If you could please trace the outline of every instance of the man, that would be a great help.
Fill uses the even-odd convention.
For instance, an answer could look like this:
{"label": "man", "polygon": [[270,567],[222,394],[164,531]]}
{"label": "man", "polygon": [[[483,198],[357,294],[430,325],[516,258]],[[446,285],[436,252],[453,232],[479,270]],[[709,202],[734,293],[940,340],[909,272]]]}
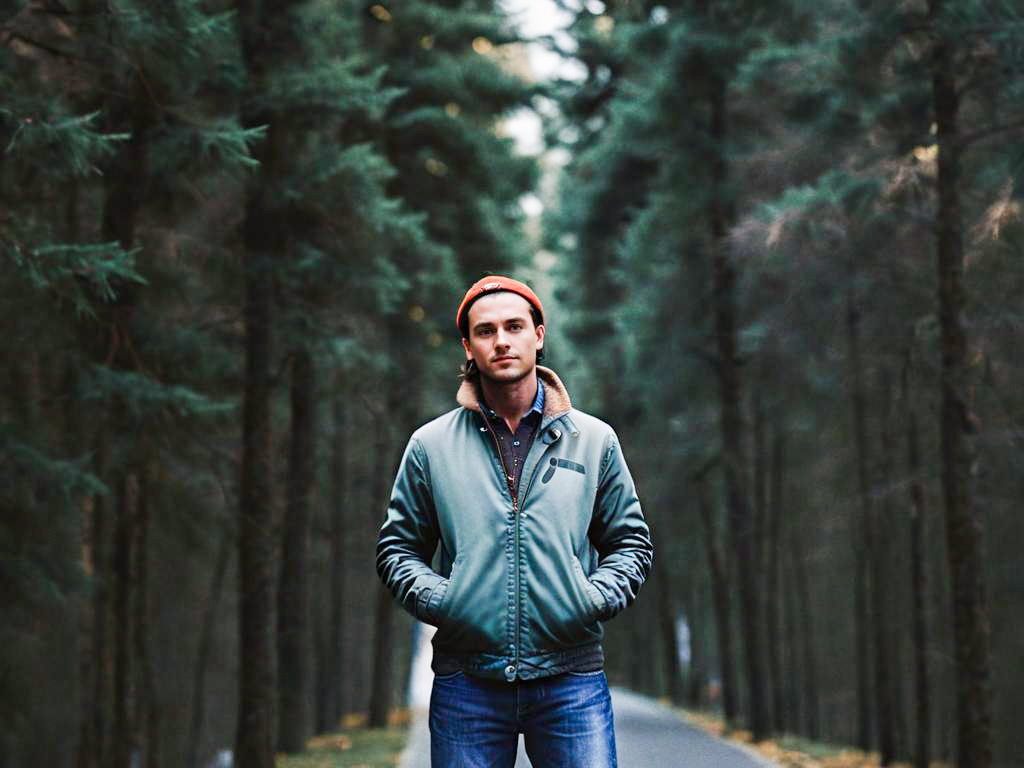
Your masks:
{"label": "man", "polygon": [[466,356],[463,380],[456,396],[459,407],[417,429],[404,454],[377,547],[377,571],[399,602],[417,618],[438,627],[433,641],[435,678],[430,707],[431,753],[434,768],[514,765],[520,731],[534,768],[603,768],[616,765],[611,706],[603,665],[601,622],[613,618],[634,600],[650,569],[653,549],[633,483],[612,428],[599,420],[572,408],[568,393],[554,372],[536,364],[546,336],[541,302],[528,285],[504,276],[488,276],[471,286],[455,314]]}

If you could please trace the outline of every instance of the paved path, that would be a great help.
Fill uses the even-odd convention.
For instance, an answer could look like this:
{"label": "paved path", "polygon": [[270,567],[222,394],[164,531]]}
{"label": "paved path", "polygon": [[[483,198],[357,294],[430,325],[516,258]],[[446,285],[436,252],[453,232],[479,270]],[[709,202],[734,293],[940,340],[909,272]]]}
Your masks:
{"label": "paved path", "polygon": [[[701,730],[686,724],[677,715],[655,700],[613,687],[612,694],[619,768],[763,768],[774,765],[749,750],[715,738]],[[402,755],[398,768],[430,768],[429,751],[430,740],[426,717],[432,679],[429,641],[431,627],[420,633],[410,686],[410,705],[413,711],[413,723],[408,744]],[[516,768],[526,768],[531,766],[521,740]]]}

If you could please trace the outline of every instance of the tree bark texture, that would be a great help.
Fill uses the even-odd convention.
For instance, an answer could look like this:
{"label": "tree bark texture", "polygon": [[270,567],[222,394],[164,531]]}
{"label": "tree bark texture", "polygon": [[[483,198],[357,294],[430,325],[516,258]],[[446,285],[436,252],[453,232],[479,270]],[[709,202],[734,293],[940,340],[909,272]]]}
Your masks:
{"label": "tree bark texture", "polygon": [[973,499],[971,487],[975,458],[970,438],[970,390],[965,322],[966,292],[963,279],[964,259],[959,191],[960,156],[958,118],[959,101],[952,44],[943,28],[948,2],[929,0],[928,7],[936,39],[932,55],[932,103],[937,130],[938,158],[938,204],[936,215],[938,306],[942,355],[940,432],[941,436],[941,471],[946,523],[947,547],[951,577],[958,708],[958,742],[957,763],[960,768],[990,768],[993,758],[991,686],[991,643],[986,591],[982,516]]}
{"label": "tree bark texture", "polygon": [[[111,627],[113,615],[112,602],[111,531],[109,495],[98,493],[93,496],[92,510],[93,604],[92,680],[93,686],[91,720],[93,732],[92,741],[95,752],[89,763],[104,767],[110,763],[114,699],[112,637]],[[105,477],[110,463],[107,425],[101,423],[97,434],[96,465],[97,477]]]}
{"label": "tree bark texture", "polygon": [[806,735],[812,739],[818,739],[821,733],[820,718],[820,705],[818,693],[816,650],[813,615],[813,608],[807,571],[805,550],[800,525],[794,525],[790,530],[790,550],[792,554],[799,608],[799,620],[802,638],[804,693],[803,697],[806,722]]}
{"label": "tree bark texture", "polygon": [[306,346],[300,346],[292,353],[291,425],[286,514],[284,523],[278,599],[278,665],[279,715],[278,750],[288,753],[302,752],[310,735],[311,677],[310,673],[311,645],[309,575],[310,547],[310,501],[315,481],[315,368],[312,354]]}
{"label": "tree bark texture", "polygon": [[344,691],[346,650],[344,640],[344,622],[346,557],[345,549],[347,516],[346,511],[348,484],[348,459],[346,450],[348,441],[348,423],[344,397],[336,396],[333,402],[333,432],[331,466],[331,502],[329,506],[330,526],[330,615],[328,665],[327,676],[329,680],[329,716],[332,723],[337,723],[346,709]]}
{"label": "tree bark texture", "polygon": [[892,695],[891,642],[892,631],[889,622],[890,585],[886,576],[886,565],[890,549],[887,543],[889,520],[887,498],[888,485],[891,479],[888,466],[890,448],[885,423],[890,416],[888,407],[889,395],[887,386],[883,385],[879,394],[882,427],[880,431],[882,435],[881,458],[879,478],[884,497],[881,503],[871,505],[866,527],[866,548],[871,567],[871,627],[873,636],[875,685],[875,711],[879,741],[880,765],[887,766],[896,759],[895,730],[894,726],[895,714]]}
{"label": "tree bark texture", "polygon": [[685,704],[693,708],[700,708],[703,704],[702,694],[704,684],[707,679],[707,655],[704,639],[704,635],[700,628],[703,623],[704,614],[700,599],[700,593],[696,583],[691,582],[685,594],[685,610],[690,633],[691,661],[685,689]]}
{"label": "tree bark texture", "polygon": [[[97,672],[94,655],[97,613],[95,609],[95,597],[91,601],[84,594],[78,605],[78,669],[77,692],[79,712],[78,737],[75,758],[75,768],[97,768],[98,759],[94,713],[97,703],[95,696]],[[97,587],[97,561],[95,523],[95,497],[87,497],[78,504],[80,511],[81,553],[82,573],[93,586],[93,592]],[[69,396],[66,412],[67,434],[74,437],[72,443],[77,453],[82,444],[81,427],[77,414],[77,408],[72,405],[77,399]],[[67,393],[77,393],[77,376],[73,365],[69,365]]]}
{"label": "tree bark texture", "polygon": [[[133,569],[136,518],[137,479],[125,459],[110,460],[117,452],[108,443],[106,458],[98,475],[107,484],[113,498],[113,524],[107,533],[106,523],[98,519],[98,534],[110,540],[106,567],[97,571],[103,583],[97,590],[101,594],[94,639],[97,668],[96,750],[98,765],[129,768],[136,734],[133,721],[135,688],[132,607],[135,589]],[[134,73],[125,81],[110,70],[103,73],[109,100],[106,106],[108,131],[129,131],[130,137],[105,165],[101,233],[104,241],[116,241],[123,250],[135,247],[137,225],[147,181],[148,133],[153,120],[151,99],[141,94],[140,73]],[[99,362],[119,371],[135,371],[139,365],[132,346],[132,320],[137,298],[136,287],[123,281],[115,281],[116,296],[101,316],[100,335],[110,334]],[[119,395],[115,395],[99,428],[105,443],[133,434],[138,425],[129,423],[127,405]],[[97,515],[108,515],[105,505],[96,504]],[[109,10],[98,6],[93,12],[108,15]]]}
{"label": "tree bark texture", "polygon": [[776,423],[773,437],[770,464],[770,486],[767,527],[767,554],[765,566],[765,624],[767,641],[768,661],[772,683],[773,711],[773,729],[780,734],[787,730],[786,684],[783,672],[782,647],[783,630],[782,617],[782,595],[779,588],[780,580],[780,551],[784,493],[784,435],[780,426]]}
{"label": "tree bark texture", "polygon": [[134,682],[135,668],[132,611],[135,590],[132,570],[133,556],[134,521],[136,512],[137,484],[135,474],[122,471],[117,473],[119,481],[115,491],[117,497],[113,563],[115,596],[115,619],[114,712],[114,765],[118,768],[128,768],[134,747],[133,738],[135,734],[134,713],[134,700],[136,693]]}
{"label": "tree bark texture", "polygon": [[681,703],[681,676],[676,628],[676,617],[672,589],[673,581],[668,566],[670,560],[666,558],[656,567],[655,576],[658,598],[658,623],[662,641],[662,651],[664,655],[665,692],[670,701]]}
{"label": "tree bark texture", "polygon": [[[321,734],[331,732],[334,722],[330,713],[331,703],[331,681],[328,671],[328,656],[330,640],[329,627],[330,601],[329,564],[326,560],[317,562],[313,570],[313,578],[310,603],[314,657],[313,674],[314,718],[314,734]],[[315,536],[318,524],[314,523],[311,533]],[[316,599],[316,596],[326,596],[326,599]]]}
{"label": "tree bark texture", "polygon": [[733,213],[726,190],[727,168],[724,146],[727,137],[726,94],[725,84],[718,79],[711,91],[710,132],[715,151],[712,163],[712,188],[709,212],[713,271],[713,287],[720,396],[720,424],[723,464],[730,535],[736,559],[746,675],[750,709],[750,728],[754,742],[769,738],[771,725],[764,685],[759,602],[756,531],[752,517],[745,479],[747,466],[743,442],[742,392],[739,365],[735,297],[736,271],[726,240]]}
{"label": "tree bark texture", "polygon": [[863,365],[860,347],[860,315],[856,293],[857,272],[855,256],[850,255],[846,320],[851,382],[850,390],[857,476],[858,512],[853,516],[851,530],[854,564],[854,622],[856,637],[857,723],[856,746],[865,751],[871,751],[873,718],[869,627],[870,623],[870,548],[871,506],[869,479],[866,412]]}
{"label": "tree bark texture", "polygon": [[246,328],[246,368],[243,433],[243,448],[239,526],[240,658],[240,696],[235,755],[243,768],[273,768],[273,644],[271,635],[273,546],[271,536],[272,514],[272,444],[270,406],[272,390],[270,365],[272,284],[268,258],[256,258],[247,265],[245,310]]}
{"label": "tree bark texture", "polygon": [[[389,590],[378,582],[373,641],[373,665],[371,687],[368,705],[369,727],[381,728],[387,725],[392,702],[392,691],[394,675],[394,623],[396,606]],[[387,478],[380,468],[389,466],[387,455],[389,447],[388,430],[379,428],[375,441],[376,469],[373,482],[373,502],[380,510],[387,507]]]}
{"label": "tree bark texture", "polygon": [[[787,727],[789,732],[807,736],[809,730],[801,713],[807,709],[803,701],[804,687],[803,682],[807,671],[803,668],[801,644],[803,640],[797,604],[797,582],[794,561],[797,554],[790,549],[781,563],[782,595],[782,622],[785,653],[784,657],[786,712]],[[783,541],[790,541],[789,531],[785,530]]]}
{"label": "tree bark texture", "polygon": [[240,692],[235,757],[240,768],[272,768],[275,718],[274,639],[272,632],[274,543],[272,537],[273,514],[271,401],[273,393],[272,370],[272,323],[274,304],[274,268],[289,251],[288,218],[280,193],[288,158],[288,116],[275,110],[265,97],[269,75],[284,58],[298,50],[291,13],[298,3],[292,0],[271,3],[249,0],[239,8],[242,56],[247,72],[247,89],[242,98],[241,121],[243,128],[266,127],[265,139],[255,148],[254,157],[260,164],[259,173],[249,177],[241,236],[245,253],[244,306],[246,355],[239,530],[239,593]]}
{"label": "tree bark texture", "polygon": [[929,696],[929,672],[927,618],[927,577],[925,565],[926,536],[924,494],[921,482],[921,471],[918,429],[915,409],[911,407],[908,414],[907,431],[907,458],[909,482],[911,536],[911,573],[913,616],[916,729],[914,756],[914,768],[928,768],[931,756],[931,716]]}
{"label": "tree bark texture", "polygon": [[136,673],[136,707],[134,717],[137,733],[136,741],[141,751],[141,765],[145,768],[158,768],[160,755],[159,742],[159,709],[155,687],[155,677],[149,643],[149,537],[152,520],[152,497],[154,474],[153,464],[147,448],[145,464],[139,478],[134,566],[136,587],[135,611],[133,633],[135,645]]}
{"label": "tree bark texture", "polygon": [[200,749],[203,722],[205,717],[205,682],[213,641],[213,635],[224,581],[233,549],[236,544],[233,527],[225,522],[216,554],[213,576],[199,628],[199,639],[195,665],[186,768],[201,768]]}
{"label": "tree bark texture", "polygon": [[710,495],[706,487],[706,478],[699,477],[695,480],[697,487],[698,501],[705,532],[705,547],[709,565],[713,598],[720,669],[722,683],[723,711],[728,727],[737,727],[739,714],[737,683],[734,662],[732,628],[732,616],[728,559],[723,547],[719,544]]}

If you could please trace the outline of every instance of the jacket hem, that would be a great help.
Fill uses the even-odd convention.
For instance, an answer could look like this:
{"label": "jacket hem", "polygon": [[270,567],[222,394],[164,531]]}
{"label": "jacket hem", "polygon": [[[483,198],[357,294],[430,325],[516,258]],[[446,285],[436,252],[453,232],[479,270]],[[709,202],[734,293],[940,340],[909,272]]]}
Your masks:
{"label": "jacket hem", "polygon": [[[555,651],[540,652],[519,656],[516,676],[517,680],[528,680],[544,678],[572,671],[595,671],[604,667],[603,647],[598,640],[577,647]],[[486,652],[454,653],[440,651],[435,648],[431,666],[436,675],[442,675],[460,671],[478,677],[506,681],[505,669],[516,660],[512,656],[491,654]]]}

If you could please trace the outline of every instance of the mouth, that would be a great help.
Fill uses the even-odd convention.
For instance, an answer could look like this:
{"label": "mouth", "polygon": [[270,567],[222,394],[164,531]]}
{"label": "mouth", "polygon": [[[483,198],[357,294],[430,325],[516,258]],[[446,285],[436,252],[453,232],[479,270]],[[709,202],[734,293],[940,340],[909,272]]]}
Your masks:
{"label": "mouth", "polygon": [[492,359],[492,362],[499,362],[515,360],[517,358],[514,356],[500,356]]}

